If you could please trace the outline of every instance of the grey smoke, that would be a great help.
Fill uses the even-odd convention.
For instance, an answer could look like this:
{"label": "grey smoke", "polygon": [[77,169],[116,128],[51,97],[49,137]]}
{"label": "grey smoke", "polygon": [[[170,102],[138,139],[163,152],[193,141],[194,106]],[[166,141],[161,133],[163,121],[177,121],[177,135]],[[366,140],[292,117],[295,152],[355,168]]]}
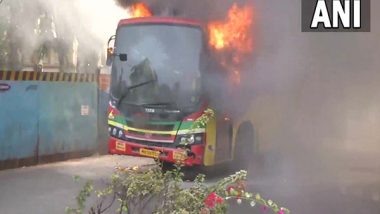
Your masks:
{"label": "grey smoke", "polygon": [[[365,205],[359,201],[369,201],[379,188],[369,188],[370,184],[377,187],[380,169],[380,136],[378,131],[380,127],[379,65],[380,49],[378,40],[380,32],[377,14],[372,16],[372,33],[301,33],[301,1],[254,0],[258,21],[257,47],[253,64],[249,72],[245,72],[248,90],[254,95],[247,115],[253,120],[257,132],[256,141],[259,145],[262,163],[258,164],[261,171],[252,171],[251,176],[257,178],[256,182],[267,182],[267,187],[262,189],[270,196],[286,201],[294,213],[377,213],[374,209]],[[371,7],[374,11],[380,8],[379,2],[373,1]],[[346,203],[352,198],[357,198],[358,202]],[[314,195],[320,195],[319,201],[312,200]],[[333,191],[335,195],[327,195]],[[314,188],[310,193],[308,188]]]}
{"label": "grey smoke", "polygon": [[225,18],[225,14],[233,3],[244,3],[248,1],[244,0],[240,0],[236,1],[230,0],[191,0],[193,1],[185,0],[122,0],[114,0],[122,7],[126,8],[138,2],[142,2],[146,4],[152,11],[156,15],[174,15],[186,18],[196,19],[201,21],[218,20]]}
{"label": "grey smoke", "polygon": [[[366,189],[365,185],[379,178],[380,136],[380,71],[380,47],[379,14],[373,13],[372,33],[301,33],[301,0],[287,0],[283,1],[269,0],[251,0],[238,3],[248,2],[254,5],[257,19],[254,26],[255,38],[255,49],[252,57],[245,65],[242,80],[243,92],[233,100],[229,97],[224,100],[226,104],[233,104],[230,109],[248,117],[252,120],[255,128],[255,142],[258,149],[255,156],[260,157],[255,160],[256,169],[250,172],[255,184],[264,194],[292,209],[293,213],[310,213],[312,208],[323,211],[326,202],[309,201],[308,187],[314,185],[324,190],[329,187],[336,189],[340,197],[347,190],[354,187],[363,192],[360,198],[370,198],[378,189]],[[230,0],[193,0],[151,0],[146,2],[156,14],[168,14],[175,9],[182,17],[206,20],[218,20],[223,19],[228,9],[234,1]],[[77,14],[72,11],[72,1],[60,1],[59,8],[54,0],[43,4],[49,8],[56,8],[61,15],[63,22],[71,23],[67,28],[76,32],[83,32],[82,37],[97,35],[91,41],[101,44],[108,35],[114,33],[118,18],[113,17],[114,12],[123,13],[122,9],[116,10],[94,9],[99,16],[84,15],[92,22],[111,17],[115,20],[101,26],[93,35],[86,19],[78,20]],[[338,201],[336,210],[329,213],[342,213],[350,209],[357,213],[368,213],[361,203],[354,203],[349,206],[342,206]],[[4,20],[4,5],[15,0],[7,0],[0,5],[0,22]],[[26,19],[22,19],[26,25],[24,35],[29,35],[31,23]],[[31,7],[30,15],[39,9],[29,4],[33,1],[24,1],[25,6]],[[372,1],[372,10],[380,9],[379,1]],[[123,7],[127,7],[132,1],[117,1]],[[87,8],[80,6],[78,12],[86,14]],[[26,36],[22,38],[27,44],[34,43]],[[321,194],[327,198],[332,197],[321,191],[314,194]],[[107,28],[110,33],[101,31]],[[89,48],[95,47],[88,43]],[[366,177],[367,181],[359,180]],[[294,199],[293,195],[300,196]]]}
{"label": "grey smoke", "polygon": [[[1,33],[8,32],[5,37],[12,40],[15,44],[19,45],[24,58],[31,59],[32,55],[46,39],[37,36],[37,21],[40,16],[45,13],[54,24],[54,30],[57,38],[64,44],[64,48],[57,48],[61,51],[65,49],[72,50],[75,38],[77,41],[79,58],[83,64],[88,62],[93,64],[90,70],[94,70],[97,65],[97,59],[105,50],[104,46],[108,38],[115,33],[119,19],[127,17],[127,12],[123,9],[117,6],[113,1],[103,0],[97,1],[96,4],[87,0],[69,0],[65,1],[47,0],[6,0],[0,6],[0,18],[1,16],[0,27]],[[61,43],[55,41],[52,45],[57,45]],[[11,31],[15,35],[8,35]],[[9,57],[13,59],[16,57]]]}

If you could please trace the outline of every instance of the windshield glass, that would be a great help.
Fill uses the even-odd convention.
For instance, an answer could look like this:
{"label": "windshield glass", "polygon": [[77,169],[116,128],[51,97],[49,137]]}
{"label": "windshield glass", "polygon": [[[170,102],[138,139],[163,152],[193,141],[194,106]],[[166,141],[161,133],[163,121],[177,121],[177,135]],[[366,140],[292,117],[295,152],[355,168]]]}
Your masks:
{"label": "windshield glass", "polygon": [[112,86],[111,88],[112,96],[119,100],[120,104],[148,105],[167,104],[172,104],[179,108],[193,106],[199,103],[201,87],[200,59],[202,48],[202,34],[200,29],[193,27],[173,25],[163,25],[152,24],[148,25],[137,25],[125,26],[118,29],[115,47],[115,54],[127,54],[128,61],[122,61],[116,56],[113,63],[112,72]]}

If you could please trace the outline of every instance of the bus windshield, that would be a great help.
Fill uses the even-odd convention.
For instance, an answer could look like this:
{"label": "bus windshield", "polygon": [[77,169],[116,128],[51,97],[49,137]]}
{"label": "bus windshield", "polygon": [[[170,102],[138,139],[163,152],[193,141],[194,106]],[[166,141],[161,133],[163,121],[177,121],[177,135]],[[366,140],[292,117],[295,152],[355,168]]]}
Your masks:
{"label": "bus windshield", "polygon": [[[144,24],[119,27],[117,33],[115,47],[115,56],[112,67],[112,76],[111,95],[122,104],[145,105],[152,105],[165,103],[169,103],[180,109],[196,105],[200,101],[201,87],[201,83],[200,60],[202,48],[202,33],[199,28],[181,25]],[[119,54],[127,54],[127,61],[120,60]]]}

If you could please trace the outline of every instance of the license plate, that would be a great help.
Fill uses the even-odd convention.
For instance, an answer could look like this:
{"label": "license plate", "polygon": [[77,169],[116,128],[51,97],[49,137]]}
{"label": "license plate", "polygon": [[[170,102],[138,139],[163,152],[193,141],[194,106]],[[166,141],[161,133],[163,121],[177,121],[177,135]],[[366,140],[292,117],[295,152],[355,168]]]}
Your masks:
{"label": "license plate", "polygon": [[177,161],[182,161],[186,160],[187,156],[186,152],[185,151],[181,151],[179,152],[173,152],[173,159]]}
{"label": "license plate", "polygon": [[158,159],[157,158],[159,157],[160,153],[161,152],[157,151],[146,149],[141,148],[140,151],[140,155],[146,156],[149,157]]}
{"label": "license plate", "polygon": [[116,142],[116,150],[120,151],[124,151],[122,152],[126,151],[126,147],[125,143],[124,143],[117,141]]}

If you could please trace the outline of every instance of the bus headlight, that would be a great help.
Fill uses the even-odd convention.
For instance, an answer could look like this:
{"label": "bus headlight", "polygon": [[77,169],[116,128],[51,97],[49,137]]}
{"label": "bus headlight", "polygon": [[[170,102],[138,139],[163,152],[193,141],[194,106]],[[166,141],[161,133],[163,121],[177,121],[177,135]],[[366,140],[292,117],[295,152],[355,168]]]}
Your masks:
{"label": "bus headlight", "polygon": [[188,142],[187,137],[183,136],[181,137],[180,138],[180,144],[183,145],[187,144]]}
{"label": "bus headlight", "polygon": [[181,145],[186,145],[199,144],[203,143],[204,134],[202,132],[201,134],[197,134],[179,135],[177,138],[176,142],[177,142]]}
{"label": "bus headlight", "polygon": [[123,135],[123,131],[121,130],[119,130],[118,136],[120,139]]}
{"label": "bus headlight", "polygon": [[195,140],[195,136],[193,135],[191,135],[188,139],[188,140],[190,144],[194,144]]}
{"label": "bus headlight", "polygon": [[202,142],[203,138],[203,135],[199,135],[195,136],[195,142]]}

